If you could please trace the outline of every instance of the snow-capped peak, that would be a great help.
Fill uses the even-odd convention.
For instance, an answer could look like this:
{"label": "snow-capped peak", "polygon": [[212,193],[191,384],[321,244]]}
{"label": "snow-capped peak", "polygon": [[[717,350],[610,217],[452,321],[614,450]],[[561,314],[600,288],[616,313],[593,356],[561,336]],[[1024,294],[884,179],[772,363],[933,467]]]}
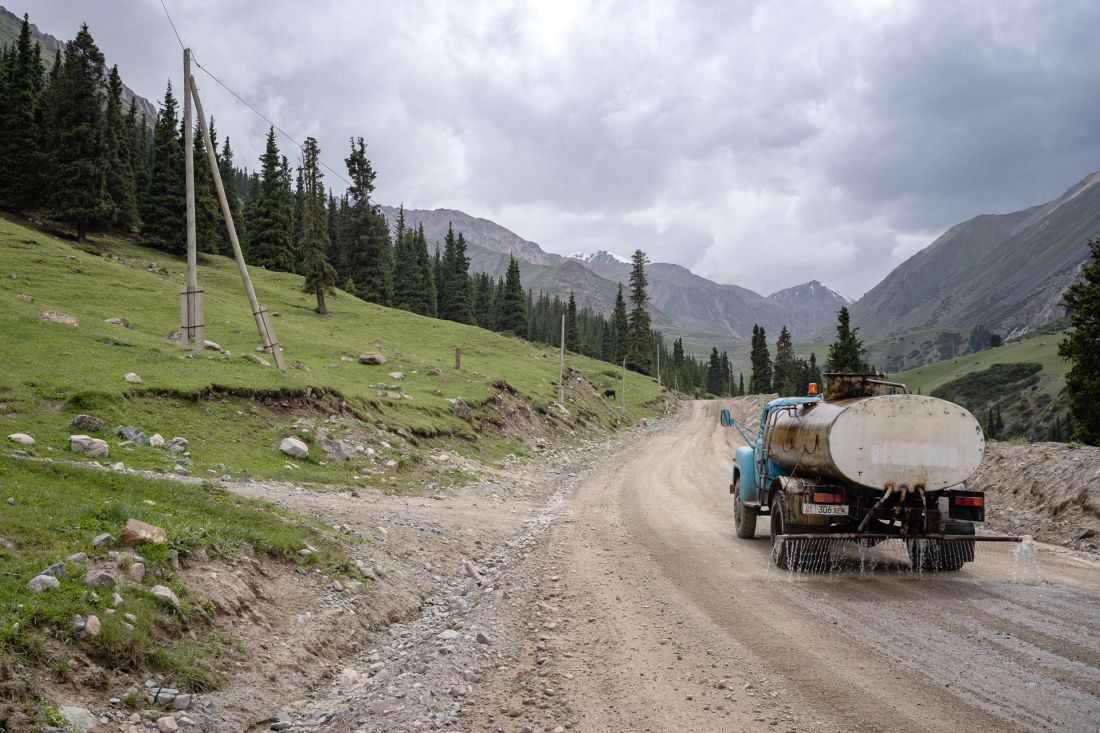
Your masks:
{"label": "snow-capped peak", "polygon": [[604,250],[600,250],[591,254],[586,254],[579,251],[566,256],[569,258],[576,259],[588,263],[601,260],[605,262],[609,260],[623,264],[632,264],[632,259]]}
{"label": "snow-capped peak", "polygon": [[565,255],[569,259],[574,259],[583,261],[587,261],[589,256],[582,252],[578,251]]}

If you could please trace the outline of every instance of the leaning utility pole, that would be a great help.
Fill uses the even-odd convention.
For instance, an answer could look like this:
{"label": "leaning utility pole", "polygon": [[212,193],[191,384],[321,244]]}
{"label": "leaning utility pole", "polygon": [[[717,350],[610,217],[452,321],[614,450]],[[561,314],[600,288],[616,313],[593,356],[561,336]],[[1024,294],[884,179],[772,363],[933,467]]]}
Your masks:
{"label": "leaning utility pole", "polygon": [[[205,143],[207,157],[212,177],[222,210],[233,251],[259,333],[263,349],[274,357],[277,367],[285,370],[285,365],[281,348],[276,338],[270,314],[267,308],[260,305],[252,285],[244,259],[221,177],[217,159],[194,79],[188,74],[188,84],[185,90],[185,110],[188,106],[187,98],[192,97],[195,104],[200,130]],[[184,125],[185,131],[191,126],[189,117]]]}
{"label": "leaning utility pole", "polygon": [[181,292],[181,315],[180,346],[182,350],[192,349],[202,351],[205,345],[204,320],[204,293],[197,283],[197,246],[193,149],[193,130],[191,124],[191,97],[188,91],[191,79],[191,68],[190,49],[184,49],[184,72],[183,129],[185,166],[186,236],[187,278],[186,286]]}
{"label": "leaning utility pole", "polygon": [[558,403],[564,408],[564,395],[563,376],[564,364],[565,342],[565,316],[563,313],[561,324],[561,335],[559,363],[558,398]]}

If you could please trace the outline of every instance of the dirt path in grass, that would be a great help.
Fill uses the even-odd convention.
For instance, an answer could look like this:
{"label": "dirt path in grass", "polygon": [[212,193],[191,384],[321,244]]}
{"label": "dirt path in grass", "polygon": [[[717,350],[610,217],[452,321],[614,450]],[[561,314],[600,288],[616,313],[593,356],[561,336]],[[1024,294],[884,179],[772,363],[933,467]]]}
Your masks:
{"label": "dirt path in grass", "polygon": [[[1040,544],[1038,566],[1016,557],[1008,546],[981,546],[978,560],[951,576],[913,575],[885,548],[871,570],[850,569],[828,575],[786,573],[772,568],[764,523],[753,541],[734,537],[727,473],[736,433],[718,428],[719,403],[688,403],[679,415],[531,468],[429,499],[307,492],[284,486],[246,485],[241,490],[316,516],[364,539],[351,553],[382,576],[357,603],[376,609],[388,600],[406,599],[403,614],[353,629],[360,643],[328,661],[307,685],[287,692],[275,678],[265,699],[270,721],[239,686],[211,697],[211,709],[234,723],[252,715],[256,731],[287,723],[290,730],[345,731],[458,730],[468,731],[769,730],[813,731],[893,730],[1097,730],[1100,720],[1100,555]],[[347,634],[346,613],[320,624],[332,636]],[[736,401],[726,404],[751,414],[757,407]]]}

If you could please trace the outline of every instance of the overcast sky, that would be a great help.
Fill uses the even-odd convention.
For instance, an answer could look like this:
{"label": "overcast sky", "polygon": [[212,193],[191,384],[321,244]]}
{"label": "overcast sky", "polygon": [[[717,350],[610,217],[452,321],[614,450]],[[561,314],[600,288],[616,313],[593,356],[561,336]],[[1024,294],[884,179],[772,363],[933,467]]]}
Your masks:
{"label": "overcast sky", "polygon": [[[349,136],[363,136],[378,174],[376,201],[413,208],[453,208],[493,220],[553,252],[644,249],[653,260],[677,262],[706,277],[767,292],[817,278],[855,298],[951,225],[980,213],[1008,212],[1052,199],[1100,165],[1100,3],[1088,0],[960,2],[859,0],[674,2],[668,0],[485,2],[350,2],[346,0],[166,0],[181,35],[202,63],[296,137],[317,136],[326,162],[342,173]],[[170,77],[178,89],[182,73],[179,47],[157,0],[0,0],[53,35],[70,39],[83,21],[127,84],[156,103]],[[199,74],[204,105],[231,139],[240,163],[256,168],[266,124]]]}

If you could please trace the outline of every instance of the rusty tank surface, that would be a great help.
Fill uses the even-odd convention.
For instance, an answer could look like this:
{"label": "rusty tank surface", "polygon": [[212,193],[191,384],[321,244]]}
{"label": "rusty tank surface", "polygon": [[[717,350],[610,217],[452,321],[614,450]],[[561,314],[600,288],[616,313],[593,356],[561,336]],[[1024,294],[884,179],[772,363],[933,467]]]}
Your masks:
{"label": "rusty tank surface", "polygon": [[787,406],[772,411],[764,428],[763,441],[767,456],[793,476],[841,481],[879,492],[890,487],[934,492],[964,483],[977,469],[984,453],[985,439],[978,421],[962,406],[940,399],[907,393],[904,386],[863,375],[826,375],[825,400]]}

